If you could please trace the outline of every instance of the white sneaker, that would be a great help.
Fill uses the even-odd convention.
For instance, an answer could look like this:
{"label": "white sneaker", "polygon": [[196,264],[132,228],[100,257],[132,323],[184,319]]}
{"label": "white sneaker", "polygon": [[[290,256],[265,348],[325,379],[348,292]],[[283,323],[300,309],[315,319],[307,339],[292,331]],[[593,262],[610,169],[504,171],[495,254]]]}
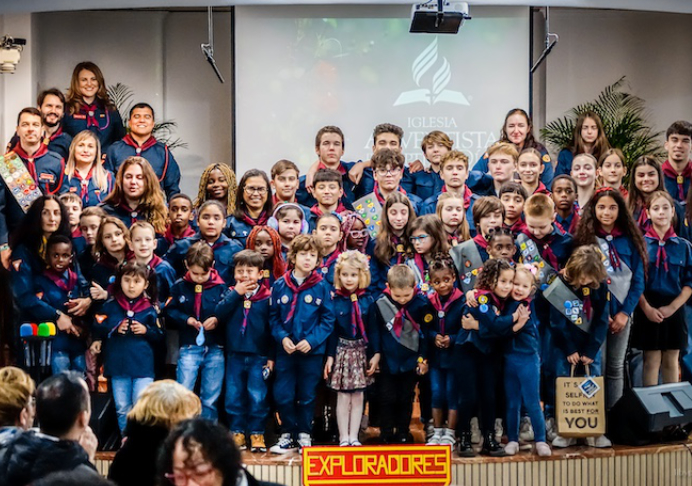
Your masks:
{"label": "white sneaker", "polygon": [[481,440],[481,434],[479,426],[479,422],[477,417],[473,417],[470,422],[471,428],[471,442],[474,444],[480,444]]}
{"label": "white sneaker", "polygon": [[311,437],[309,434],[305,433],[299,433],[298,441],[298,445],[300,449],[312,446],[312,442]]}
{"label": "white sneaker", "polygon": [[552,452],[549,446],[546,442],[538,442],[535,444],[536,448],[536,452],[538,456],[544,457],[551,456]]}
{"label": "white sneaker", "polygon": [[495,421],[494,432],[494,436],[495,440],[499,443],[503,440],[502,439],[504,433],[503,428],[502,419],[498,418],[497,417]]}
{"label": "white sneaker", "polygon": [[504,450],[506,455],[511,456],[516,455],[519,449],[519,445],[518,442],[510,441],[505,445]]}
{"label": "white sneaker", "polygon": [[433,437],[436,431],[436,429],[432,423],[428,422],[425,426],[426,436],[426,441],[430,441]]}
{"label": "white sneaker", "polygon": [[453,448],[456,442],[455,431],[452,429],[445,428],[447,429],[443,429],[443,431],[439,444],[442,445],[449,445]]}
{"label": "white sneaker", "polygon": [[575,438],[567,438],[557,435],[553,441],[552,442],[552,446],[560,448],[564,448],[576,445],[577,442]]}
{"label": "white sneaker", "polygon": [[439,445],[442,438],[443,430],[445,429],[439,428],[434,428],[434,432],[432,436],[428,439],[427,444],[428,445]]}
{"label": "white sneaker", "polygon": [[546,419],[546,436],[547,442],[548,442],[552,443],[557,436],[557,432],[556,427],[555,420],[553,417],[549,417],[551,418]]}
{"label": "white sneaker", "polygon": [[519,439],[526,442],[534,441],[534,432],[531,421],[529,417],[522,417],[520,424]]}
{"label": "white sneaker", "polygon": [[589,437],[586,439],[588,447],[603,448],[608,448],[612,447],[612,443],[605,435],[601,435],[597,437]]}
{"label": "white sneaker", "polygon": [[292,452],[295,452],[298,448],[290,433],[283,433],[280,437],[277,443],[270,448],[270,452],[276,454],[284,454]]}

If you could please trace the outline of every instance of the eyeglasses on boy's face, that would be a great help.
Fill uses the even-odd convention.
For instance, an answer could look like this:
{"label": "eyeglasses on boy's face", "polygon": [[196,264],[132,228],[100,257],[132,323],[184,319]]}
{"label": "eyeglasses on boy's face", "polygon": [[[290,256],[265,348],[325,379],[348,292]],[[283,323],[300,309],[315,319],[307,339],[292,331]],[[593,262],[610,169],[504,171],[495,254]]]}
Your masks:
{"label": "eyeglasses on boy's face", "polygon": [[424,234],[417,236],[413,236],[409,237],[409,241],[413,244],[418,243],[416,242],[421,242],[426,239],[430,237],[429,236],[428,234]]}
{"label": "eyeglasses on boy's face", "polygon": [[254,187],[246,186],[244,189],[245,193],[249,194],[250,195],[254,193],[256,193],[260,195],[265,195],[268,191],[269,190],[265,187]]}
{"label": "eyeglasses on boy's face", "polygon": [[394,167],[389,169],[385,168],[379,168],[375,170],[376,174],[381,177],[385,177],[386,175],[390,174],[395,176],[400,174],[402,170],[400,167]]}

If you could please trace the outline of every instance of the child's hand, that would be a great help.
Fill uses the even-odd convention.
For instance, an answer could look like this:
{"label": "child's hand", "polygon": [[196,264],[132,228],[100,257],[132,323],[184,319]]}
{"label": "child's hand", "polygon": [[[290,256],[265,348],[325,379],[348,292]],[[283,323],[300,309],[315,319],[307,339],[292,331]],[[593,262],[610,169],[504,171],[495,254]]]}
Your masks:
{"label": "child's hand", "polygon": [[318,169],[319,165],[319,159],[313,163],[309,169],[306,175],[305,182],[305,186],[308,191],[312,194],[313,183],[313,179]]}
{"label": "child's hand", "polygon": [[436,346],[439,348],[443,348],[443,341],[444,337],[440,334],[437,334],[434,341]]}
{"label": "child's hand", "polygon": [[594,360],[586,356],[582,356],[581,359],[582,363],[585,365],[589,365],[593,363],[594,361]]}
{"label": "child's hand", "polygon": [[673,315],[677,310],[672,307],[672,305],[667,305],[659,308],[658,311],[660,312],[664,319],[666,319]]}
{"label": "child's hand", "polygon": [[466,302],[468,306],[474,308],[478,306],[478,303],[475,296],[475,290],[471,289],[473,290],[469,290],[466,294]]}
{"label": "child's hand", "polygon": [[426,361],[422,361],[424,362],[419,362],[417,366],[417,374],[421,376],[426,374],[428,371],[428,365]]}
{"label": "child's hand", "polygon": [[297,343],[295,347],[296,351],[303,352],[301,353],[307,354],[312,349],[310,344],[309,344],[307,340],[304,339]]}
{"label": "child's hand", "polygon": [[567,357],[567,361],[572,365],[576,365],[580,362],[581,358],[578,352],[576,352],[568,356]]}
{"label": "child's hand", "polygon": [[615,315],[615,317],[609,320],[609,326],[611,333],[616,334],[620,332],[624,329],[627,324],[628,320],[628,316],[622,312],[620,312]]}
{"label": "child's hand", "polygon": [[642,306],[642,309],[648,319],[652,322],[657,323],[661,323],[664,319],[664,317],[660,310],[653,307],[649,305],[645,306]]}
{"label": "child's hand", "polygon": [[284,337],[286,338],[283,338],[282,343],[283,347],[287,354],[291,354],[296,351],[296,347],[292,340],[288,337]]}
{"label": "child's hand", "polygon": [[90,352],[95,355],[97,355],[101,353],[102,341],[98,340],[100,341],[94,341],[89,348]]}
{"label": "child's hand", "polygon": [[201,325],[206,331],[210,331],[216,328],[218,324],[218,320],[216,317],[212,316],[205,320]]}
{"label": "child's hand", "polygon": [[467,314],[467,315],[462,316],[462,326],[464,330],[478,330],[479,328],[479,321],[474,318],[473,316]]}
{"label": "child's hand", "polygon": [[422,162],[421,161],[417,159],[409,164],[409,173],[414,173],[419,172],[424,170],[424,166]]}
{"label": "child's hand", "polygon": [[119,325],[118,328],[118,333],[123,334],[127,333],[130,326],[130,324],[127,319],[123,319]]}
{"label": "child's hand", "polygon": [[325,380],[329,380],[329,375],[331,374],[334,362],[334,358],[330,356],[331,357],[328,357],[325,364],[323,376]]}
{"label": "child's hand", "polygon": [[449,347],[451,344],[451,338],[449,335],[445,335],[442,339],[442,348],[449,348]]}
{"label": "child's hand", "polygon": [[256,282],[246,281],[244,282],[240,282],[236,284],[235,289],[239,295],[243,296],[248,293],[252,292],[260,285]]}
{"label": "child's hand", "polygon": [[68,315],[61,312],[59,317],[56,323],[57,327],[62,331],[66,332],[67,334],[71,334],[78,335],[78,331],[73,324],[71,319]]}
{"label": "child's hand", "polygon": [[193,327],[197,330],[199,330],[201,326],[202,328],[202,323],[193,317],[189,317],[187,320],[187,324],[192,327]]}
{"label": "child's hand", "polygon": [[68,313],[77,316],[84,316],[91,305],[93,299],[86,297],[88,298],[84,298],[72,299],[65,304],[68,308]]}
{"label": "child's hand", "polygon": [[513,319],[516,324],[519,324],[519,328],[524,326],[528,320],[530,316],[530,312],[526,306],[520,305],[517,309],[513,315]]}
{"label": "child's hand", "polygon": [[146,326],[137,321],[133,321],[130,327],[130,328],[135,335],[141,335],[146,334],[147,330]]}
{"label": "child's hand", "polygon": [[90,291],[91,298],[94,300],[106,300],[108,297],[108,292],[101,287],[98,283],[94,282],[93,281]]}
{"label": "child's hand", "polygon": [[366,372],[366,376],[371,376],[376,373],[377,369],[378,369],[379,363],[381,357],[380,353],[376,353],[369,361],[369,366]]}

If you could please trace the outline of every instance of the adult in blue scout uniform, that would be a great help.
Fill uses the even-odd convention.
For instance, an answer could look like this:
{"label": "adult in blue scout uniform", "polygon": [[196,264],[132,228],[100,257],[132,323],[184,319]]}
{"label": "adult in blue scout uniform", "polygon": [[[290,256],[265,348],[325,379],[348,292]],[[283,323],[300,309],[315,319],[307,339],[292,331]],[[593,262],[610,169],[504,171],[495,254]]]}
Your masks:
{"label": "adult in blue scout uniform", "polygon": [[200,398],[202,402],[202,417],[215,421],[218,416],[216,403],[222,391],[224,371],[224,332],[223,325],[228,321],[217,319],[216,306],[226,294],[228,287],[213,268],[214,256],[209,246],[202,242],[196,242],[186,254],[186,263],[187,271],[182,279],[178,280],[173,286],[165,307],[166,322],[179,331],[179,354],[177,366],[177,381],[192,391],[201,375]]}
{"label": "adult in blue scout uniform", "polygon": [[606,187],[599,188],[584,209],[575,238],[575,244],[597,244],[605,257],[603,261],[609,278],[608,287],[610,294],[610,321],[606,352],[606,377],[608,384],[606,398],[608,410],[617,402],[624,392],[624,370],[631,326],[631,318],[645,288],[647,252],[641,231],[636,225],[619,190]]}
{"label": "adult in blue scout uniform", "polygon": [[686,121],[676,121],[667,129],[665,146],[668,156],[662,167],[665,188],[678,203],[685,205],[687,201],[687,197],[692,177],[692,160],[690,160],[690,156],[692,149],[692,124]]}
{"label": "adult in blue scout uniform", "polygon": [[199,231],[197,235],[179,240],[169,249],[164,258],[171,264],[178,275],[183,276],[186,270],[184,263],[185,256],[190,246],[199,241],[205,241],[212,249],[214,253],[215,267],[222,279],[230,285],[233,281],[232,265],[235,254],[242,250],[243,246],[236,240],[230,239],[222,233],[225,223],[225,207],[219,202],[215,200],[209,200],[203,204],[198,213],[198,221]]}
{"label": "adult in blue scout uniform", "polygon": [[555,171],[555,175],[559,175],[563,174],[570,175],[572,168],[573,159],[577,155],[584,153],[592,155],[598,161],[601,155],[611,147],[605,135],[601,118],[594,112],[588,111],[578,116],[575,127],[572,147],[561,150],[558,155],[558,159]]}
{"label": "adult in blue scout uniform", "polygon": [[239,242],[244,247],[248,236],[253,227],[266,225],[272,213],[272,199],[269,179],[265,172],[258,169],[252,169],[244,173],[239,183],[234,214],[229,220],[224,233],[231,238]]}
{"label": "adult in blue scout uniform", "polygon": [[309,208],[315,205],[316,201],[311,192],[313,186],[312,178],[318,169],[330,169],[338,171],[342,177],[342,184],[343,194],[341,202],[347,209],[351,209],[354,199],[354,184],[349,177],[349,171],[354,166],[354,162],[345,162],[341,160],[345,148],[343,131],[337,126],[324,126],[317,133],[315,139],[315,151],[318,157],[318,161],[311,169],[308,175],[301,176],[299,180],[299,187],[296,194],[296,199],[300,204]]}
{"label": "adult in blue scout uniform", "polygon": [[[516,108],[509,111],[506,116],[504,124],[502,128],[499,141],[512,143],[516,146],[518,153],[527,148],[534,148],[540,152],[544,168],[541,176],[541,180],[547,187],[551,184],[554,174],[551,158],[545,146],[536,141],[533,134],[533,124],[527,113],[522,109]],[[473,167],[473,171],[484,173],[488,173],[488,155],[486,152],[477,162]]]}
{"label": "adult in blue scout uniform", "polygon": [[315,397],[317,386],[322,376],[322,367],[328,339],[333,330],[335,317],[331,303],[330,287],[316,269],[321,253],[320,244],[314,235],[299,235],[292,241],[287,260],[293,268],[274,284],[271,298],[270,319],[273,337],[277,344],[276,373],[274,395],[282,422],[282,434],[278,443],[270,449],[277,454],[296,449],[296,438],[300,447],[310,446]]}
{"label": "adult in blue scout uniform", "polygon": [[155,116],[153,108],[148,103],[137,103],[131,109],[129,115],[129,133],[123,139],[112,144],[106,154],[105,168],[116,173],[120,165],[130,156],[141,156],[149,162],[157,176],[162,189],[166,195],[167,199],[180,192],[179,184],[181,176],[178,164],[167,145],[157,140],[153,135],[155,123]]}
{"label": "adult in blue scout uniform", "polygon": [[126,134],[120,114],[108,95],[105,80],[99,67],[91,62],[82,62],[75,66],[67,96],[67,105],[68,111],[65,116],[63,124],[64,131],[72,136],[84,130],[92,130],[97,134],[101,143],[102,151],[106,153],[111,144],[123,138]]}
{"label": "adult in blue scout uniform", "polygon": [[401,184],[405,191],[416,195],[424,201],[429,198],[439,194],[442,189],[444,182],[441,177],[441,169],[440,164],[448,152],[452,150],[453,142],[444,132],[436,130],[427,134],[423,139],[421,143],[421,149],[425,157],[430,164],[428,168],[423,170],[413,172],[409,168],[403,178]]}
{"label": "adult in blue scout uniform", "polygon": [[[39,93],[37,100],[37,107],[41,113],[43,126],[42,143],[48,147],[48,150],[56,153],[66,160],[68,157],[70,144],[73,138],[62,130],[62,121],[64,116],[65,100],[64,94],[56,88],[52,88]],[[16,132],[8,144],[7,152],[11,151],[19,141],[19,137]]]}
{"label": "adult in blue scout uniform", "polygon": [[76,135],[70,148],[65,170],[63,185],[61,192],[70,192],[76,194],[81,199],[83,208],[100,205],[112,191],[115,185],[115,179],[112,173],[103,167],[99,140],[93,132],[86,130]]}

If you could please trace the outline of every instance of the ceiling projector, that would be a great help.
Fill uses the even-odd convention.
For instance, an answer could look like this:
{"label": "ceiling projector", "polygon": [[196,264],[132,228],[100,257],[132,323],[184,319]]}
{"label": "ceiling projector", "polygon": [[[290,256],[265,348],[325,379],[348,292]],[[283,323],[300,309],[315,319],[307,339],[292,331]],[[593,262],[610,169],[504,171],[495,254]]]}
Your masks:
{"label": "ceiling projector", "polygon": [[439,0],[436,2],[430,1],[426,3],[416,4],[412,6],[410,33],[419,33],[456,34],[465,20],[470,19],[468,5],[466,2],[450,2]]}
{"label": "ceiling projector", "polygon": [[0,73],[14,73],[17,65],[19,63],[23,46],[26,45],[26,39],[14,38],[8,35],[6,35],[0,39]]}

